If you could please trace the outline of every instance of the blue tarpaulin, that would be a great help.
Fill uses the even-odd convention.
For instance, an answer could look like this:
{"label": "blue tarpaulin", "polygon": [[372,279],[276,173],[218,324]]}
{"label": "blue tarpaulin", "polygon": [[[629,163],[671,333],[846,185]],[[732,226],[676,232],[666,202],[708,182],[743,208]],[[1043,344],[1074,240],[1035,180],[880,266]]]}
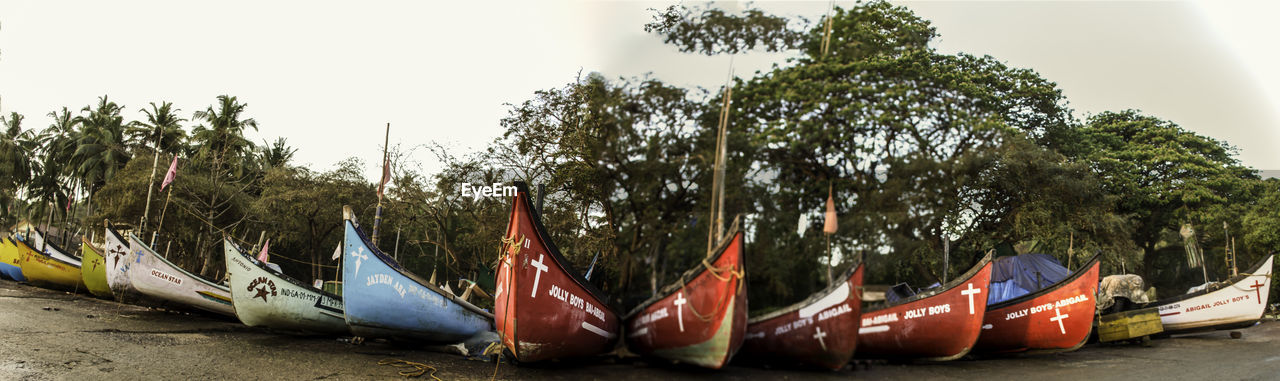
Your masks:
{"label": "blue tarpaulin", "polygon": [[1049,286],[1070,276],[1071,272],[1050,255],[1039,253],[1029,253],[1015,256],[998,257],[994,260],[989,290],[988,304],[993,304],[1012,299],[1034,292]]}

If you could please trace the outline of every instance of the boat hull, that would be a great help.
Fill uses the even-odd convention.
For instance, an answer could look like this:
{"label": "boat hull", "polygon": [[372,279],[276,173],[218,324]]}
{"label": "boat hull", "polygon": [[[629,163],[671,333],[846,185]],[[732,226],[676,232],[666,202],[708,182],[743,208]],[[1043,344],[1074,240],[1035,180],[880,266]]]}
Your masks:
{"label": "boat hull", "polygon": [[21,258],[15,243],[5,236],[0,243],[0,276],[9,279],[17,281],[27,281],[23,275],[21,269]]}
{"label": "boat hull", "polygon": [[660,297],[652,299],[633,310],[625,319],[627,328],[626,341],[629,349],[635,353],[718,370],[728,363],[742,345],[746,329],[747,293],[744,286],[743,233],[738,231],[717,250],[718,255],[706,265],[685,273],[680,280],[666,287],[659,293]]}
{"label": "boat hull", "polygon": [[876,310],[863,310],[858,337],[858,357],[914,359],[946,361],[962,357],[971,350],[979,335],[985,314],[989,281],[991,272],[990,254],[962,277],[937,290],[915,296],[900,304]]}
{"label": "boat hull", "polygon": [[227,287],[216,284],[186,271],[166,260],[131,233],[129,237],[130,255],[125,264],[129,268],[124,271],[127,275],[130,283],[141,295],[155,299],[165,304],[179,304],[226,316],[235,317],[235,311],[232,305],[230,292]]}
{"label": "boat hull", "polygon": [[575,277],[546,232],[530,202],[527,186],[519,182],[503,246],[504,254],[499,264],[495,294],[495,326],[504,346],[521,362],[533,362],[561,358],[592,356],[612,350],[617,342],[621,325],[619,317],[602,299],[598,291],[589,290],[585,280]]}
{"label": "boat hull", "polygon": [[1090,335],[1095,314],[1100,262],[1097,256],[1074,274],[1051,286],[1025,296],[988,306],[981,332],[974,351],[988,353],[1001,353],[1031,351],[1065,351],[1077,349],[1087,341]]}
{"label": "boat hull", "polygon": [[864,266],[860,264],[837,286],[823,291],[806,301],[782,310],[778,313],[751,319],[748,324],[741,356],[757,361],[797,363],[837,370],[849,362],[855,352],[861,313],[861,292],[863,280]]}
{"label": "boat hull", "polygon": [[80,267],[40,252],[32,248],[21,241],[15,241],[20,255],[20,265],[23,275],[28,282],[43,287],[78,292],[86,289],[82,280]]}
{"label": "boat hull", "polygon": [[231,242],[224,239],[224,251],[232,299],[236,314],[240,321],[248,326],[260,326],[284,330],[340,335],[347,334],[349,330],[344,319],[342,298],[305,285],[283,275],[265,269],[255,260],[245,255]]}
{"label": "boat hull", "polygon": [[377,250],[349,218],[345,222],[345,235],[343,269],[343,296],[345,303],[345,321],[354,335],[365,337],[378,337],[437,343],[456,343],[491,329],[494,316],[404,271],[394,260]]}
{"label": "boat hull", "polygon": [[1223,328],[1233,328],[1251,324],[1261,319],[1267,305],[1274,255],[1269,255],[1253,268],[1227,281],[1227,285],[1218,284],[1192,294],[1156,301],[1150,305],[1158,308],[1165,333],[1175,333]]}
{"label": "boat hull", "polygon": [[100,253],[100,249],[96,248],[87,240],[82,240],[81,253],[82,262],[81,270],[82,280],[89,292],[95,296],[107,299],[112,299],[113,295],[107,281],[104,257]]}

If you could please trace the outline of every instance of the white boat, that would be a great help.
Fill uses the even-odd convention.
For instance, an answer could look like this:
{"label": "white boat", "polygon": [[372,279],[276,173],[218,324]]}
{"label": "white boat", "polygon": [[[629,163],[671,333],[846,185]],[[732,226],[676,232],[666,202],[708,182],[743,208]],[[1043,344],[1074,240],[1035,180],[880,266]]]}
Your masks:
{"label": "white boat", "polygon": [[1274,255],[1269,255],[1251,269],[1222,282],[1214,283],[1203,289],[1183,295],[1154,302],[1150,306],[1158,307],[1165,333],[1175,333],[1198,330],[1223,329],[1230,329],[1250,326],[1260,320],[1267,306]]}
{"label": "white boat", "polygon": [[123,237],[108,225],[105,229],[105,239],[102,253],[105,263],[107,283],[117,301],[126,302],[132,302],[136,301],[138,293],[129,280],[126,271],[130,268],[127,265],[130,252],[127,239]]}
{"label": "white boat", "polygon": [[131,285],[141,294],[164,302],[184,305],[228,316],[235,316],[229,288],[201,278],[184,270],[168,261],[150,248],[134,235],[129,234],[129,244],[131,251],[124,266],[130,267],[124,271]]}
{"label": "white boat", "polygon": [[232,300],[237,317],[247,326],[263,326],[275,329],[341,335],[350,334],[344,318],[342,297],[306,285],[266,266],[261,262],[244,254],[237,245],[224,237],[224,250]]}

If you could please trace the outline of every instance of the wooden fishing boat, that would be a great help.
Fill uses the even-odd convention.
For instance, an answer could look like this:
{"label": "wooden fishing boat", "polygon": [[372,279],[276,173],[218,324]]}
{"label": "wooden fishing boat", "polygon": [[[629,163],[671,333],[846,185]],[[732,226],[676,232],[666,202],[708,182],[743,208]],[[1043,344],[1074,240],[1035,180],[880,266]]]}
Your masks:
{"label": "wooden fishing boat", "polygon": [[[104,258],[105,275],[107,283],[117,301],[128,303],[140,303],[144,297],[133,286],[128,276],[131,250],[128,245],[129,240],[111,227],[108,221],[105,228],[104,242],[102,254]],[[159,304],[157,300],[151,300],[149,304]]]}
{"label": "wooden fishing boat", "polygon": [[419,340],[432,343],[455,343],[492,329],[493,315],[409,272],[374,246],[359,228],[350,207],[344,207],[345,240],[342,269],[345,305],[345,321],[356,336]]}
{"label": "wooden fishing boat", "polygon": [[864,271],[863,263],[849,269],[839,282],[796,304],[768,314],[751,318],[748,323],[741,355],[753,361],[803,364],[837,370],[843,367],[853,356],[857,343],[857,333],[860,325],[862,284]]}
{"label": "wooden fishing boat", "polygon": [[1260,320],[1267,306],[1274,255],[1268,255],[1250,269],[1223,282],[1213,283],[1206,288],[1192,293],[1156,301],[1146,306],[1158,308],[1165,333],[1182,333],[1203,330],[1240,328],[1250,326]]}
{"label": "wooden fishing boat", "polygon": [[167,305],[172,304],[187,306],[227,316],[235,316],[229,288],[204,279],[188,272],[165,259],[140,240],[137,236],[129,234],[129,246],[132,251],[123,265],[129,268],[124,270],[129,282],[141,295],[153,298]]}
{"label": "wooden fishing boat", "polygon": [[616,346],[621,325],[616,312],[605,302],[607,298],[578,273],[562,255],[547,233],[538,213],[533,207],[526,184],[516,181],[517,194],[514,198],[509,222],[503,242],[503,254],[498,265],[495,295],[496,328],[503,344],[520,362],[532,362],[559,358],[591,356],[610,351]]}
{"label": "wooden fishing boat", "polygon": [[624,319],[627,328],[626,341],[629,349],[634,353],[662,358],[677,362],[718,369],[727,364],[742,345],[747,321],[747,292],[745,288],[743,246],[744,236],[736,224],[715,251],[715,255],[703,261],[701,265],[684,273],[674,282],[661,289],[657,295],[631,310]]}
{"label": "wooden fishing boat", "polygon": [[100,254],[101,249],[96,247],[86,239],[82,238],[81,251],[82,264],[81,269],[82,280],[89,292],[95,296],[108,299],[112,299],[113,295],[107,282],[104,257]]}
{"label": "wooden fishing boat", "polygon": [[314,288],[267,267],[259,261],[244,254],[235,243],[224,237],[224,251],[232,300],[237,317],[247,326],[262,326],[284,330],[343,335],[349,332],[343,316],[343,303],[341,297]]}
{"label": "wooden fishing boat", "polygon": [[18,281],[27,281],[23,275],[21,269],[21,258],[19,250],[14,242],[9,237],[2,237],[0,241],[0,275],[7,279]]}
{"label": "wooden fishing boat", "polygon": [[987,291],[991,270],[991,255],[989,252],[979,263],[962,275],[942,286],[913,296],[891,306],[863,310],[858,337],[857,356],[869,358],[892,358],[946,361],[962,357],[972,349],[980,333],[987,304]]}
{"label": "wooden fishing boat", "polygon": [[1082,347],[1089,338],[1095,314],[1100,262],[1100,253],[1070,276],[1044,288],[1019,297],[987,306],[981,333],[975,346],[975,351],[992,353],[1032,351],[1043,352],[1070,351]]}
{"label": "wooden fishing boat", "polygon": [[73,263],[63,259],[68,257],[52,244],[46,243],[46,252],[39,251],[27,245],[25,241],[15,240],[20,256],[20,265],[23,275],[30,283],[44,287],[78,292],[86,289],[81,276],[80,263]]}

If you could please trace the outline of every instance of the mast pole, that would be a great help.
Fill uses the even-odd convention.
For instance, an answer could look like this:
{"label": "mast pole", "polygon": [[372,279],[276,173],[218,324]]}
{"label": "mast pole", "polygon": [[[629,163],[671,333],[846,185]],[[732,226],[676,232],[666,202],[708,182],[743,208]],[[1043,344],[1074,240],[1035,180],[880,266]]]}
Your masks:
{"label": "mast pole", "polygon": [[382,162],[384,165],[383,177],[380,177],[380,182],[378,194],[378,200],[376,206],[374,223],[373,224],[371,241],[376,247],[379,240],[379,228],[382,219],[383,203],[383,196],[385,185],[385,175],[386,171],[389,171],[387,159],[389,139],[389,131],[390,125],[389,121],[386,125],[386,130],[384,138],[384,153]]}
{"label": "mast pole", "polygon": [[154,155],[153,156],[153,166],[150,177],[146,205],[144,209],[144,215],[141,220],[139,226],[139,235],[145,230],[145,226],[149,213],[157,168],[162,134],[159,126],[157,126],[157,136]]}
{"label": "mast pole", "polygon": [[731,102],[732,90],[731,83],[733,75],[733,57],[731,56],[729,75],[724,86],[725,95],[720,116],[717,134],[716,151],[714,156],[712,194],[710,209],[710,219],[708,227],[708,234],[707,257],[712,256],[716,244],[723,237],[723,222],[724,170],[727,149],[725,140],[727,127],[729,106]]}

